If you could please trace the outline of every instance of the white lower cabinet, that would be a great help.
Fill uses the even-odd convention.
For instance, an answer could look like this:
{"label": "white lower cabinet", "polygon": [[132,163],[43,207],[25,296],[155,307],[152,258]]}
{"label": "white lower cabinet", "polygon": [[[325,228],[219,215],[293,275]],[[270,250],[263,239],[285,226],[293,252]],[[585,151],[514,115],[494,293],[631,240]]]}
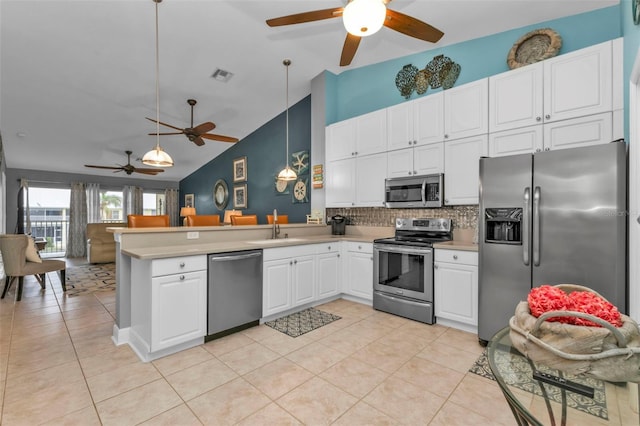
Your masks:
{"label": "white lower cabinet", "polygon": [[450,326],[472,332],[477,332],[478,314],[478,256],[476,252],[436,249],[434,259],[434,312],[439,324]]}
{"label": "white lower cabinet", "polygon": [[268,249],[263,250],[263,318],[316,300],[316,264],[315,257],[316,245],[301,245],[297,246]]}
{"label": "white lower cabinet", "polygon": [[132,283],[131,290],[131,319],[130,344],[143,360],[148,361],[203,343],[207,328],[207,261],[205,255],[149,260],[132,259],[131,268]]}
{"label": "white lower cabinet", "polygon": [[373,300],[373,244],[360,242],[346,242],[345,251],[344,273],[345,279],[343,286],[344,293],[371,301]]}
{"label": "white lower cabinet", "polygon": [[319,244],[316,257],[316,279],[318,292],[317,296],[319,300],[329,297],[337,295],[342,291],[341,281],[342,273],[341,265],[340,244],[336,243],[334,244]]}

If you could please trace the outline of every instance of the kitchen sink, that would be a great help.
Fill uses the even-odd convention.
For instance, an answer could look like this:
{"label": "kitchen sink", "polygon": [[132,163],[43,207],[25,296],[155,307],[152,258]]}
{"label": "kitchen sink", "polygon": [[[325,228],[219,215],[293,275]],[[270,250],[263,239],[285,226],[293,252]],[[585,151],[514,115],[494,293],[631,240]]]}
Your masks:
{"label": "kitchen sink", "polygon": [[289,242],[291,243],[305,241],[305,239],[299,238],[281,238],[277,239],[268,239],[260,240],[246,241],[247,243],[252,244],[260,245],[265,244],[284,243]]}

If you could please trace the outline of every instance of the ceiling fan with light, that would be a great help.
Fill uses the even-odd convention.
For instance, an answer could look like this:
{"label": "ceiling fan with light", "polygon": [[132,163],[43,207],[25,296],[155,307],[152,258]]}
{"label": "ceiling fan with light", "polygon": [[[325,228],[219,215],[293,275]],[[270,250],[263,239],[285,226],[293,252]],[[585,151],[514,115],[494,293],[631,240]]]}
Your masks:
{"label": "ceiling fan with light", "polygon": [[374,34],[383,26],[399,32],[408,36],[434,43],[440,40],[444,33],[432,26],[420,20],[396,11],[387,8],[387,4],[392,0],[349,0],[346,6],[342,7],[312,11],[284,16],[267,20],[266,24],[272,27],[303,23],[333,18],[342,16],[347,33],[340,60],[340,66],[346,66],[350,64],[354,57],[362,37]]}
{"label": "ceiling fan with light", "polygon": [[155,175],[165,171],[156,167],[152,168],[138,168],[134,166],[130,163],[130,158],[132,151],[128,150],[124,152],[127,154],[128,160],[127,165],[113,166],[85,165],[85,167],[103,169],[112,170],[116,173],[122,171],[124,171],[127,175],[131,175],[133,172],[138,173],[150,175]]}
{"label": "ceiling fan with light", "polygon": [[160,135],[162,136],[167,135],[176,135],[183,134],[191,141],[200,146],[204,145],[204,139],[233,143],[238,142],[237,138],[215,134],[207,133],[217,126],[211,122],[206,122],[194,127],[193,122],[193,107],[198,102],[194,99],[188,99],[187,102],[191,107],[191,127],[185,128],[181,128],[145,117],[148,120],[179,131],[180,132],[156,133],[148,133],[153,136]]}

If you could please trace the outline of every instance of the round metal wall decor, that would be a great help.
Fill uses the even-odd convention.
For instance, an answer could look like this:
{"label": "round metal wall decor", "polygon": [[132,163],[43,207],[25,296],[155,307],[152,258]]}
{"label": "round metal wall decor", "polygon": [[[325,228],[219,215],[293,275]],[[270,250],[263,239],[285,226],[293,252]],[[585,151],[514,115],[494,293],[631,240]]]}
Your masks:
{"label": "round metal wall decor", "polygon": [[507,57],[507,63],[510,69],[514,69],[547,59],[557,55],[562,45],[562,39],[557,32],[549,28],[544,28],[531,31],[516,41],[510,50]]}
{"label": "round metal wall decor", "polygon": [[214,185],[213,193],[213,197],[215,205],[218,210],[224,210],[228,203],[229,194],[228,187],[226,181],[222,179],[218,179]]}
{"label": "round metal wall decor", "polygon": [[418,72],[418,68],[411,64],[407,64],[397,73],[395,81],[396,86],[402,95],[408,100],[415,88],[415,78]]}
{"label": "round metal wall decor", "polygon": [[428,90],[430,82],[430,78],[431,76],[429,72],[423,69],[418,72],[415,77],[415,88],[416,92],[420,95],[424,94]]}

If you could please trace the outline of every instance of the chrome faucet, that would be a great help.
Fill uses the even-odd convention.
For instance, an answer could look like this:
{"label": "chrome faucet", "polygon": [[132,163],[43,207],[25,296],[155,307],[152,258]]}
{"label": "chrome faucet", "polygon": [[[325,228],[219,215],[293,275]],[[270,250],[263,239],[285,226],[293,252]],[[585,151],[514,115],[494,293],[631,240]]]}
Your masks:
{"label": "chrome faucet", "polygon": [[272,235],[272,239],[277,239],[280,233],[280,230],[277,217],[277,209],[274,209],[273,214],[273,218]]}

